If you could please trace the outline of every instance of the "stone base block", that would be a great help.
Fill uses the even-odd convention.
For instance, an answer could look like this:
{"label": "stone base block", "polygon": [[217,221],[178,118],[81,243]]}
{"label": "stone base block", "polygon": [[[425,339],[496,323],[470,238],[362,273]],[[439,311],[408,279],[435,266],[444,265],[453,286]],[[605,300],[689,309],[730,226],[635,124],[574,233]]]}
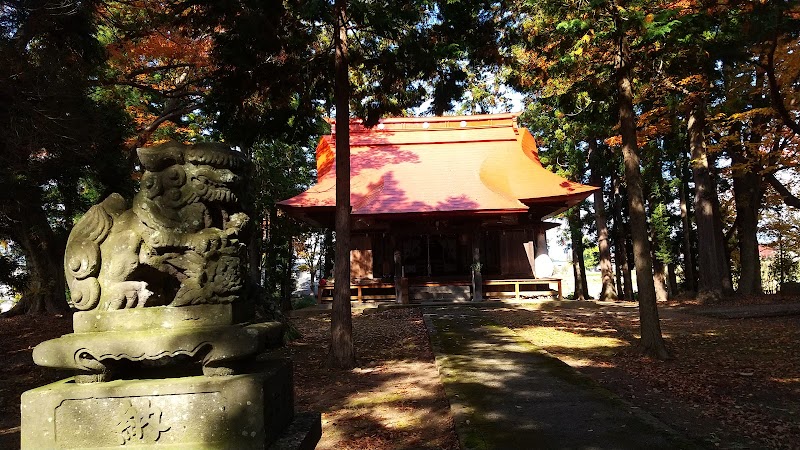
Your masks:
{"label": "stone base block", "polygon": [[211,377],[203,376],[164,379],[122,380],[100,383],[78,384],[71,378],[25,392],[22,396],[21,449],[26,450],[53,449],[161,448],[168,449],[265,449],[279,437],[293,418],[293,395],[291,363],[285,359],[262,364],[258,372],[240,375]]}
{"label": "stone base block", "polygon": [[295,415],[294,420],[284,432],[269,448],[269,450],[314,450],[321,438],[322,433],[321,426],[321,414],[318,412],[302,412]]}
{"label": "stone base block", "polygon": [[[279,322],[263,322],[251,324],[239,324],[221,327],[184,327],[128,331],[112,331],[69,334],[43,342],[35,347],[32,355],[35,363],[41,366],[65,369],[73,369],[86,374],[105,374],[113,371],[115,365],[121,361],[140,363],[165,361],[169,358],[186,358],[195,362],[202,360],[203,368],[226,367],[228,363],[280,345],[284,326]],[[112,378],[122,378],[113,373]],[[233,374],[232,370],[225,374]]]}

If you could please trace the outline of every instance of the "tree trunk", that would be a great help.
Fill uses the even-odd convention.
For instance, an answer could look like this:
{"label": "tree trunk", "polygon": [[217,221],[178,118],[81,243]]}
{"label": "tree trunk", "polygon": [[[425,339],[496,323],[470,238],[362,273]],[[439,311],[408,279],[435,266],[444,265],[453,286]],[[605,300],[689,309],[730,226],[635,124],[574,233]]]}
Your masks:
{"label": "tree trunk", "polygon": [[483,289],[482,268],[480,252],[482,232],[480,226],[476,226],[473,234],[472,243],[472,259],[471,270],[472,290],[473,294],[472,301],[483,301]]}
{"label": "tree trunk", "polygon": [[758,228],[758,216],[761,198],[761,177],[748,162],[746,155],[734,150],[731,154],[734,164],[732,173],[737,223],[738,238],[740,253],[741,273],[738,285],[738,294],[762,294],[761,271],[759,256],[757,236]]}
{"label": "tree trunk", "polygon": [[19,202],[15,217],[11,225],[11,237],[19,244],[24,254],[28,271],[28,280],[19,302],[4,315],[9,316],[24,314],[67,314],[70,310],[66,297],[66,281],[64,273],[64,256],[66,240],[59,237],[52,229],[40,204],[34,200],[36,193],[27,200]]}
{"label": "tree trunk", "polygon": [[[641,338],[641,349],[643,353],[656,358],[665,359],[669,357],[661,332],[656,300],[656,294],[654,285],[650,243],[648,239],[648,234],[636,134],[636,119],[633,107],[633,91],[631,83],[631,71],[629,60],[629,49],[624,34],[619,34],[615,70],[618,100],[619,118],[622,140],[622,148],[628,197],[628,203],[637,279]],[[621,29],[621,20],[616,16],[618,29]]]}
{"label": "tree trunk", "polygon": [[[651,256],[653,265],[653,282],[655,289],[657,302],[666,302],[668,299],[668,294],[666,273],[666,266],[663,260],[659,259],[657,249],[663,248],[664,242],[662,242],[663,234],[659,234],[659,230],[657,228],[660,224],[654,220],[652,215],[649,228],[650,234],[650,240],[652,252]],[[652,188],[642,189],[647,191],[646,195],[649,199],[650,211],[653,215],[658,206],[658,199],[654,197]],[[664,181],[662,175],[659,171],[657,174],[650,174],[651,177],[657,177],[651,181],[663,186]]]}
{"label": "tree trunk", "polygon": [[335,161],[336,183],[336,207],[335,211],[336,233],[336,252],[334,296],[331,317],[331,343],[327,362],[329,367],[346,369],[355,367],[355,352],[352,334],[352,324],[350,294],[350,159],[349,136],[349,110],[350,88],[348,74],[347,19],[347,0],[335,0],[334,9],[335,30],[334,35],[335,57],[335,103],[336,109],[335,132],[336,150]]}
{"label": "tree trunk", "polygon": [[294,253],[291,237],[286,242],[283,250],[285,253],[285,260],[280,282],[281,308],[284,311],[289,311],[292,309],[291,296],[294,286],[293,270],[294,262]]}
{"label": "tree trunk", "polygon": [[324,259],[322,265],[321,263],[322,269],[321,278],[326,278],[333,274],[332,273],[334,265],[334,261],[335,253],[334,246],[333,233],[330,229],[326,229],[324,239]]}
{"label": "tree trunk", "polygon": [[619,179],[612,174],[612,184],[614,192],[614,200],[613,204],[614,218],[615,246],[615,257],[619,261],[620,269],[623,279],[623,289],[621,290],[623,297],[626,301],[634,301],[633,293],[631,269],[630,269],[627,246],[627,234],[625,225],[623,221],[621,188]]}
{"label": "tree trunk", "polygon": [[653,281],[656,292],[656,296],[657,302],[666,302],[669,297],[669,293],[667,283],[666,264],[654,257],[653,262],[654,273],[653,271]]}
{"label": "tree trunk", "polygon": [[691,156],[692,173],[695,185],[695,218],[697,230],[699,265],[701,269],[699,273],[698,295],[712,301],[720,301],[724,292],[724,285],[725,271],[723,267],[725,255],[725,251],[721,246],[721,238],[717,234],[715,211],[716,190],[712,181],[704,139],[705,119],[705,99],[697,99],[692,106],[687,123]]}
{"label": "tree trunk", "polygon": [[[686,289],[691,292],[697,292],[697,276],[695,270],[692,242],[692,229],[689,214],[687,198],[688,198],[688,183],[685,178],[681,180],[679,190],[680,200],[681,218],[683,230],[683,238],[682,242],[683,246],[684,262],[684,273]],[[681,173],[686,173],[682,168]]]}
{"label": "tree trunk", "polygon": [[266,245],[263,246],[264,252],[264,261],[263,281],[265,289],[269,290],[270,295],[275,292],[276,286],[275,274],[277,265],[277,259],[278,252],[276,246],[277,234],[276,230],[277,226],[277,208],[270,208],[268,212],[264,236],[266,236]]}
{"label": "tree trunk", "polygon": [[[603,193],[603,179],[600,174],[596,164],[592,169],[590,184],[600,187],[594,194],[595,221],[596,225],[598,238],[599,260],[601,270],[602,288],[599,296],[599,300],[604,301],[612,301],[617,300],[617,295],[614,283],[614,276],[612,268],[611,255],[609,243],[609,236],[606,217],[605,203]],[[590,152],[597,152],[597,140],[593,138],[589,140]]]}
{"label": "tree trunk", "polygon": [[614,259],[615,269],[616,290],[619,294],[617,299],[624,298],[624,290],[622,278],[622,268],[618,257]]}
{"label": "tree trunk", "polygon": [[721,265],[723,274],[722,281],[723,294],[728,295],[733,294],[733,287],[730,263],[731,259],[731,249],[725,236],[721,215],[721,208],[717,186],[718,175],[716,169],[716,164],[709,155],[709,165],[714,195],[712,198],[713,202],[714,218],[714,233],[717,239],[717,246],[723,250]]}
{"label": "tree trunk", "polygon": [[576,300],[584,301],[590,298],[588,293],[588,289],[584,258],[583,255],[584,252],[582,228],[580,222],[580,207],[576,206],[568,215],[569,226],[571,239],[573,272],[575,284],[574,289],[574,296]]}
{"label": "tree trunk", "polygon": [[667,266],[668,280],[669,291],[672,296],[676,295],[679,291],[677,280],[677,277],[675,269],[675,263],[673,262]]}

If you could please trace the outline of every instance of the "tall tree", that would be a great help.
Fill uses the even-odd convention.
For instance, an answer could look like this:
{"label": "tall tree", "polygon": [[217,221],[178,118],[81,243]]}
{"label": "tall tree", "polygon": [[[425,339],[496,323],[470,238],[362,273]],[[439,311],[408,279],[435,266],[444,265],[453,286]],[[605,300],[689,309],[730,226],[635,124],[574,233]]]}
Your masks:
{"label": "tall tree", "polygon": [[590,165],[592,168],[590,183],[601,188],[594,193],[595,224],[597,229],[599,258],[601,273],[601,290],[598,299],[604,301],[610,301],[617,300],[617,294],[614,282],[614,277],[612,266],[608,227],[606,217],[606,209],[604,195],[604,191],[605,183],[600,171],[602,166],[603,155],[598,147],[596,138],[592,137],[588,139]]}
{"label": "tall tree", "polygon": [[642,351],[652,356],[662,359],[669,356],[662,336],[656,303],[656,294],[654,285],[650,243],[648,239],[647,223],[636,135],[636,118],[633,106],[632,68],[628,40],[618,8],[624,6],[612,3],[611,12],[616,30],[615,55],[615,73],[623,156],[627,188],[631,230],[633,237],[634,263],[636,268],[640,319],[641,343]]}
{"label": "tall tree", "polygon": [[120,163],[120,147],[125,134],[125,118],[117,107],[96,97],[91,80],[97,78],[104,64],[104,54],[95,36],[97,29],[96,2],[28,0],[6,3],[0,10],[0,112],[0,159],[4,172],[0,180],[0,238],[21,249],[27,274],[21,300],[10,313],[62,313],[68,311],[63,266],[63,257],[67,234],[73,220],[109,190],[126,190],[126,180],[130,179]]}
{"label": "tall tree", "polygon": [[580,215],[581,207],[576,205],[567,213],[567,217],[570,237],[572,256],[572,265],[574,280],[574,299],[582,301],[587,300],[591,298],[588,292],[588,284],[584,256],[584,245],[583,241],[584,237],[583,228]]}
{"label": "tall tree", "polygon": [[[522,43],[514,47],[519,60],[516,76],[519,84],[543,97],[573,97],[590,81],[593,85],[606,84],[606,92],[612,92],[618,118],[621,137],[618,142],[622,149],[628,204],[628,209],[639,293],[641,336],[641,348],[644,353],[660,358],[668,356],[661,334],[652,275],[652,263],[641,177],[636,133],[637,121],[633,106],[634,96],[632,69],[636,61],[644,58],[646,46],[653,44],[649,37],[664,32],[669,17],[654,17],[647,15],[649,2],[629,2],[605,1],[588,3],[587,2],[520,2],[522,24],[519,38]],[[639,47],[632,53],[629,44],[631,40]]]}
{"label": "tall tree", "polygon": [[335,53],[335,93],[336,115],[335,129],[336,149],[335,165],[336,177],[336,241],[335,280],[333,306],[331,321],[331,344],[328,355],[328,365],[337,368],[351,368],[355,366],[355,352],[353,343],[350,295],[350,155],[349,136],[350,116],[349,112],[350,90],[348,67],[347,0],[336,0],[334,7],[335,29],[334,41]]}
{"label": "tall tree", "polygon": [[622,276],[622,282],[620,290],[624,299],[630,302],[634,300],[631,268],[629,261],[632,259],[628,257],[628,238],[627,225],[623,218],[624,194],[620,179],[612,173],[613,208],[613,226],[615,238],[614,242],[615,252],[615,257],[618,262],[620,267],[619,271]]}

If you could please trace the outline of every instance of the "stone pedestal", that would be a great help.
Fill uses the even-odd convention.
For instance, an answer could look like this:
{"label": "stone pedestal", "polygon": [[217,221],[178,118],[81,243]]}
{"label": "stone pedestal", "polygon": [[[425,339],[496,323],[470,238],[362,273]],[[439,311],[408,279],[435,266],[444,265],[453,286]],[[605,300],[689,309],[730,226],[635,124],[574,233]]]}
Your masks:
{"label": "stone pedestal", "polygon": [[65,275],[75,313],[73,320],[74,332],[42,343],[32,351],[36,365],[75,371],[74,377],[23,393],[21,443],[24,450],[57,449],[159,448],[168,449],[264,449],[272,445],[296,449],[314,448],[321,435],[320,414],[306,413],[294,421],[292,371],[289,361],[262,359],[282,343],[284,327],[280,322],[256,321],[255,303],[259,290],[245,274],[251,229],[242,199],[247,159],[224,144],[208,143],[187,145],[171,142],[157,147],[137,149],[143,171],[140,188],[131,205],[117,193],[89,209],[71,230],[65,253]]}
{"label": "stone pedestal", "polygon": [[[264,449],[279,438],[293,420],[293,395],[291,362],[285,360],[276,360],[254,366],[253,373],[228,376],[201,376],[140,380],[118,380],[102,383],[78,384],[71,378],[25,392],[22,397],[22,425],[21,446],[23,450],[67,448],[72,449],[133,448],[206,449]],[[320,434],[319,415],[300,431],[317,438],[309,439],[315,445]]]}

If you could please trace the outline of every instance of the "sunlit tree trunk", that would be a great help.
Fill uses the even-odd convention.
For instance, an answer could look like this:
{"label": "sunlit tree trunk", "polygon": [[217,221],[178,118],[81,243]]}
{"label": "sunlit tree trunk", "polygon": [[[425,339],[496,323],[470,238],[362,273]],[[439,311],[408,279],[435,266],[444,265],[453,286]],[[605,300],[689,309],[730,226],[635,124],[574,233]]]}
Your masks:
{"label": "sunlit tree trunk", "polygon": [[[653,266],[653,282],[656,294],[656,302],[663,302],[668,300],[668,295],[666,273],[666,266],[658,257],[655,251],[652,256]],[[662,243],[660,242],[658,233],[656,232],[655,225],[652,221],[649,228],[650,230],[650,238],[653,250],[659,247]],[[653,211],[653,206],[651,202],[651,211]]]}
{"label": "sunlit tree trunk", "polygon": [[697,229],[699,268],[699,279],[698,294],[714,301],[720,300],[724,292],[725,264],[725,252],[722,246],[722,238],[718,236],[715,220],[715,210],[716,192],[711,176],[704,138],[705,120],[705,100],[697,98],[692,106],[688,119],[688,129],[692,166],[693,177],[695,185],[695,218]]}
{"label": "sunlit tree trunk", "polygon": [[661,359],[669,357],[662,335],[660,325],[656,301],[651,254],[651,247],[648,237],[648,232],[636,133],[636,118],[633,107],[633,90],[631,82],[631,69],[629,59],[629,49],[625,35],[621,32],[622,24],[618,14],[618,9],[613,9],[619,34],[616,51],[615,71],[617,91],[617,98],[628,199],[629,212],[637,280],[641,338],[641,350],[644,354]]}
{"label": "sunlit tree trunk", "polygon": [[[682,240],[684,259],[684,273],[686,289],[692,292],[697,292],[697,277],[695,267],[692,243],[692,236],[693,232],[690,219],[688,205],[688,180],[685,178],[681,180],[679,189],[680,201],[681,218],[683,230],[683,240]],[[680,173],[685,174],[683,167]]]}
{"label": "sunlit tree trunk", "polygon": [[336,112],[335,129],[336,153],[335,157],[336,187],[336,251],[334,296],[331,317],[331,342],[327,362],[329,367],[342,368],[351,368],[355,366],[355,352],[352,334],[352,324],[350,294],[350,161],[349,134],[349,108],[350,88],[348,74],[347,25],[346,0],[336,0],[334,5],[335,23],[334,43],[335,49],[335,98]]}
{"label": "sunlit tree trunk", "polygon": [[623,283],[621,291],[624,299],[628,301],[633,301],[633,292],[631,268],[629,262],[627,244],[627,234],[622,212],[622,200],[620,182],[619,178],[612,174],[612,184],[614,191],[614,206],[613,204],[614,218],[615,246],[615,257],[619,262],[621,274],[622,272]]}
{"label": "sunlit tree trunk", "polygon": [[[609,241],[609,235],[606,217],[605,201],[603,194],[604,182],[596,166],[592,168],[590,183],[601,188],[594,193],[595,220],[597,231],[598,239],[599,261],[601,270],[602,284],[599,300],[606,301],[617,300],[617,295],[614,283],[614,276],[612,268],[611,255]],[[595,155],[597,151],[597,141],[593,138],[589,140],[590,153]]]}
{"label": "sunlit tree trunk", "polygon": [[585,265],[583,253],[584,253],[583,238],[582,228],[580,222],[580,208],[576,205],[568,215],[572,252],[572,262],[575,285],[574,295],[575,299],[583,301],[589,299],[588,289]]}

